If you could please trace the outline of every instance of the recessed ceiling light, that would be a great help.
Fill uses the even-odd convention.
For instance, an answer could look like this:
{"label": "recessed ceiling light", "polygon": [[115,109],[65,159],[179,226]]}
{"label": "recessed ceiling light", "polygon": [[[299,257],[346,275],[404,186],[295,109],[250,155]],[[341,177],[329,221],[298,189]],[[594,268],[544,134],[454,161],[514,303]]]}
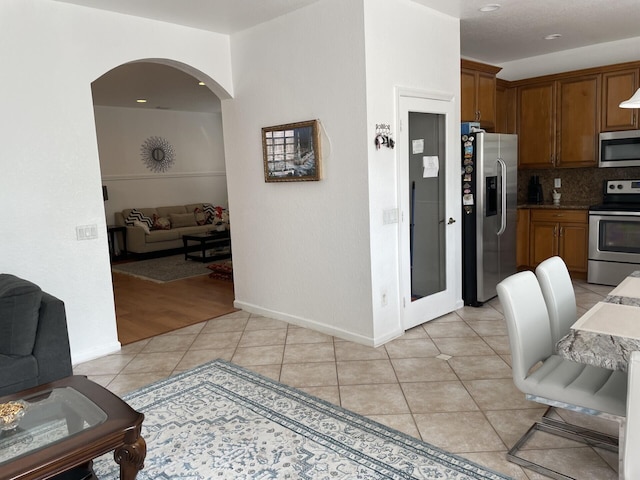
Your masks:
{"label": "recessed ceiling light", "polygon": [[201,80],[198,84],[198,85],[203,86],[207,85],[202,81]]}
{"label": "recessed ceiling light", "polygon": [[551,34],[544,37],[545,40],[552,40],[557,39],[561,37],[562,37],[562,35],[558,33],[554,33],[556,34]]}
{"label": "recessed ceiling light", "polygon": [[492,12],[497,10],[501,8],[501,5],[499,4],[487,4],[479,9],[480,12]]}
{"label": "recessed ceiling light", "polygon": [[139,103],[145,103],[148,101],[145,99],[137,99],[136,102]]}

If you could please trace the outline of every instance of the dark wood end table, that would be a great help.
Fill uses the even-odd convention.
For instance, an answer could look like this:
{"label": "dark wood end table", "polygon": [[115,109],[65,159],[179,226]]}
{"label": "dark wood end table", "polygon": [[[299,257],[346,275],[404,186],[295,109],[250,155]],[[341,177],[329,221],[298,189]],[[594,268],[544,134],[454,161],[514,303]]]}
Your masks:
{"label": "dark wood end table", "polygon": [[93,459],[114,450],[114,459],[120,466],[120,478],[124,480],[134,480],[139,470],[143,469],[146,455],[146,444],[140,433],[144,415],[134,410],[116,395],[83,376],[71,376],[63,379],[0,398],[0,403],[20,399],[28,403],[27,411],[15,430],[1,432],[0,437],[0,470],[2,478],[26,480],[45,479],[81,466],[91,466]]}
{"label": "dark wood end table", "polygon": [[[127,250],[127,231],[126,226],[118,225],[107,225],[108,239],[110,256],[111,260],[113,260],[119,257],[126,257],[128,253]],[[122,243],[122,255],[116,255],[116,233],[121,233],[123,242]]]}

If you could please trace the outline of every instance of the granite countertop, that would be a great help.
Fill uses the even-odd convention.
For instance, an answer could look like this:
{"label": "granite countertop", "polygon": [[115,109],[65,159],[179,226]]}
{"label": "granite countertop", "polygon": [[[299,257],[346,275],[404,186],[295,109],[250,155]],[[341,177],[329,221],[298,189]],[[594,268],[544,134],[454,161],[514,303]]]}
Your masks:
{"label": "granite countertop", "polygon": [[[640,349],[640,339],[628,337],[621,337],[611,334],[599,333],[592,331],[571,328],[568,334],[558,341],[556,348],[558,354],[570,360],[612,370],[627,371],[628,362],[631,352]],[[640,307],[640,298],[609,294],[604,299],[605,303],[629,306]],[[640,271],[634,271],[629,277],[640,278]]]}
{"label": "granite countertop", "polygon": [[562,204],[557,206],[550,203],[548,204],[527,204],[517,205],[517,209],[565,209],[584,210],[588,210],[589,205],[572,204]]}

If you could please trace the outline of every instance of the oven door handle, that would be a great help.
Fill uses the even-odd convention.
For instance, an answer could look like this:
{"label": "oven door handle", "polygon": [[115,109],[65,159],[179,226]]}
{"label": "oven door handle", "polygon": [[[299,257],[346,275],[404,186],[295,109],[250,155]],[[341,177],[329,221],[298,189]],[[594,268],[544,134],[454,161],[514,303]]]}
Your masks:
{"label": "oven door handle", "polygon": [[630,211],[618,211],[596,210],[589,210],[589,216],[600,216],[604,217],[609,216],[620,216],[635,217],[640,216],[640,207],[638,210]]}
{"label": "oven door handle", "polygon": [[499,193],[500,197],[500,227],[496,235],[501,235],[505,232],[506,228],[507,204],[506,186],[507,184],[507,168],[505,163],[502,158],[498,158],[497,161],[499,167],[500,173],[500,189]]}

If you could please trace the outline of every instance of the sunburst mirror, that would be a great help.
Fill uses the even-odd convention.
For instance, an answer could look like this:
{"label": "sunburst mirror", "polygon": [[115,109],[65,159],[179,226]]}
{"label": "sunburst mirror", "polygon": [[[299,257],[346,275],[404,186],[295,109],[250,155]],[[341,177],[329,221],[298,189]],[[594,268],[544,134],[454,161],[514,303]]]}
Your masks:
{"label": "sunburst mirror", "polygon": [[159,173],[167,171],[175,163],[175,153],[171,144],[165,139],[161,137],[153,136],[145,140],[141,147],[141,153],[142,159],[146,166],[154,172]]}

